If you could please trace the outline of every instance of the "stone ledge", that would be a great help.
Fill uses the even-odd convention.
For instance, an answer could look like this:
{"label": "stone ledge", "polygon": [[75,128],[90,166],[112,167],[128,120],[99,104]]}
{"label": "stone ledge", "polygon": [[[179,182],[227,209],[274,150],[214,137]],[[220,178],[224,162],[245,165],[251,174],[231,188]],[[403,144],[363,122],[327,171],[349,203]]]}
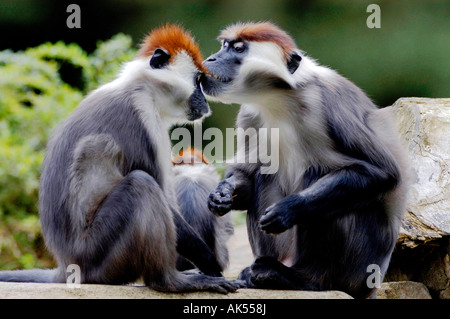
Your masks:
{"label": "stone ledge", "polygon": [[225,295],[217,293],[209,292],[175,293],[165,293],[156,291],[143,286],[125,286],[95,285],[87,284],[83,285],[79,288],[72,288],[64,284],[16,283],[0,282],[0,299],[352,299],[352,297],[345,293],[340,291],[324,291],[320,292],[308,291],[290,291],[247,289],[240,289],[236,292]]}

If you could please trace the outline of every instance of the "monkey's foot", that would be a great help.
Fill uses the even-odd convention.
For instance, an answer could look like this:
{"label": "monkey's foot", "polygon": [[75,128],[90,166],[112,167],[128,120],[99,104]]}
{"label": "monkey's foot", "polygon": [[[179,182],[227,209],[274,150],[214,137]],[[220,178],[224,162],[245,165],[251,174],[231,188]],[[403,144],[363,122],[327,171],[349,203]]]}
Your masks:
{"label": "monkey's foot", "polygon": [[254,288],[269,289],[295,289],[295,281],[293,277],[293,270],[285,266],[281,263],[275,258],[266,256],[257,258],[253,264],[249,267],[245,269],[242,273],[248,268],[247,272],[250,276],[249,280]]}

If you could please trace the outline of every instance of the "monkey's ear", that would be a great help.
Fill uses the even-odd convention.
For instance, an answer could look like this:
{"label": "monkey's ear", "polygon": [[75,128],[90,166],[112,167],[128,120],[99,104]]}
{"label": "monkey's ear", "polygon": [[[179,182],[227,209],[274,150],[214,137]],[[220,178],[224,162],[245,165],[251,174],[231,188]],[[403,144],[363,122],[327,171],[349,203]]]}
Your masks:
{"label": "monkey's ear", "polygon": [[165,66],[169,63],[170,56],[169,53],[164,50],[158,48],[158,49],[155,50],[153,55],[150,61],[150,64],[151,68],[155,69],[159,69],[164,67]]}
{"label": "monkey's ear", "polygon": [[299,66],[300,62],[302,59],[300,55],[299,55],[295,52],[293,52],[290,56],[290,57],[287,63],[287,67],[290,73],[292,74],[296,71]]}

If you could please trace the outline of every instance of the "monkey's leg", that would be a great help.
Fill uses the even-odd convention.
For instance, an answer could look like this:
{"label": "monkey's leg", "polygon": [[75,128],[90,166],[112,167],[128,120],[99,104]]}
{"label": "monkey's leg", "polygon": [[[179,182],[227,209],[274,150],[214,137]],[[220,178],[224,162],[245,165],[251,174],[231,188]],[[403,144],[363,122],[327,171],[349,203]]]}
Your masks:
{"label": "monkey's leg", "polygon": [[174,219],[177,230],[177,252],[181,255],[189,260],[205,274],[211,276],[220,277],[221,276],[222,267],[220,266],[214,253],[206,244],[195,230],[186,221],[178,211],[173,210]]}
{"label": "monkey's leg", "polygon": [[118,185],[114,187],[91,218],[77,241],[74,262],[80,265],[84,282],[93,283],[122,284],[137,279],[143,273],[147,281],[165,285],[167,273],[175,263],[175,244],[176,240],[172,218],[168,205],[164,201],[164,194],[154,179],[145,172],[136,170],[127,175]]}
{"label": "monkey's leg", "polygon": [[150,175],[142,171],[136,170],[127,175],[110,193],[93,217],[92,222],[88,225],[79,245],[82,249],[75,262],[81,266],[83,282],[94,283],[120,284],[136,280],[142,275],[145,283],[149,286],[159,290],[172,291],[212,290],[222,292],[234,291],[239,287],[223,278],[215,278],[202,275],[188,276],[180,273],[175,269],[176,257],[176,232],[172,214],[164,192]]}

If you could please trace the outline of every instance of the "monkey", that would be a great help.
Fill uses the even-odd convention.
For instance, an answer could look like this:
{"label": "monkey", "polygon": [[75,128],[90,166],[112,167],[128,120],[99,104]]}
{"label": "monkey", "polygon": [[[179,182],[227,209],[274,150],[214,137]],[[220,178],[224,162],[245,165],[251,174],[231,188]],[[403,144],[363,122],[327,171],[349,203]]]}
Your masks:
{"label": "monkey", "polygon": [[[203,156],[202,152],[194,148],[189,148],[186,150],[180,150],[179,154],[173,159],[174,181],[175,192],[177,195],[177,200],[180,211],[186,221],[194,228],[210,249],[214,252],[222,272],[227,266],[229,262],[229,254],[226,242],[234,232],[233,224],[231,219],[231,215],[227,215],[222,218],[218,218],[210,213],[207,203],[208,195],[215,187],[220,180],[220,176],[213,165]],[[177,260],[177,269],[181,271],[194,269],[193,264],[180,255]]]}
{"label": "monkey", "polygon": [[[208,198],[208,206],[215,215],[222,216],[232,209],[246,210],[248,236],[255,259],[253,264],[243,270],[238,278],[246,281],[248,287],[276,289],[327,290],[341,290],[356,298],[375,298],[376,288],[370,282],[369,264],[378,266],[381,282],[387,269],[397,238],[407,196],[409,164],[388,108],[379,109],[359,87],[330,68],[322,66],[299,49],[287,33],[271,22],[233,24],[220,32],[221,49],[203,62],[210,72],[201,79],[201,86],[208,100],[241,104],[235,125],[246,131],[250,128],[279,129],[278,139],[267,138],[267,143],[273,143],[279,151],[278,168],[274,173],[264,173],[267,166],[260,159],[254,163],[247,161],[230,163],[225,176]],[[242,152],[246,159],[260,147],[245,144],[236,154]],[[248,132],[248,138],[262,139],[257,129]]]}
{"label": "monkey", "polygon": [[[65,282],[67,265],[76,264],[81,268],[80,283],[125,284],[142,279],[146,286],[160,291],[175,292],[209,290],[225,293],[236,291],[238,284],[221,276],[221,268],[213,253],[181,215],[176,204],[171,167],[171,145],[167,128],[176,123],[199,120],[211,113],[199,84],[199,75],[206,71],[198,45],[190,33],[179,26],[167,24],[152,31],[144,39],[135,59],[125,64],[117,78],[88,94],[67,119],[54,130],[49,140],[41,173],[39,199],[40,220],[46,244],[58,264],[56,269],[37,269],[0,272],[0,281],[51,282]],[[185,274],[176,270],[177,252],[201,269],[199,274]]]}

